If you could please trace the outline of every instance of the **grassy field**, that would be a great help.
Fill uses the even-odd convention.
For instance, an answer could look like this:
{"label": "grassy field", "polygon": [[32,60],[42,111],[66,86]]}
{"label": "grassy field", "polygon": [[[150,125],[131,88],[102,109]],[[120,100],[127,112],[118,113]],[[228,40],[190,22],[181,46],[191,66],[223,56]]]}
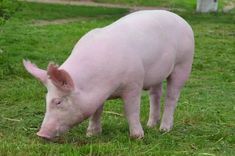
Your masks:
{"label": "grassy field", "polygon": [[[95,2],[102,3],[108,3],[121,4],[133,6],[150,6],[163,7],[170,8],[173,10],[178,9],[187,11],[192,10],[196,8],[196,0],[94,0]],[[233,0],[219,0],[219,8],[221,8],[229,1],[235,1]]]}
{"label": "grassy field", "polygon": [[94,0],[95,2],[102,3],[106,3],[123,4],[127,5],[144,6],[157,6],[161,7],[176,8],[191,9],[196,7],[196,1],[188,0],[154,0],[156,1],[152,0]]}
{"label": "grassy field", "polygon": [[[177,12],[182,16],[191,24],[195,32],[196,48],[192,74],[188,82],[182,92],[175,115],[175,124],[173,130],[168,133],[160,133],[157,126],[154,130],[146,127],[148,116],[149,106],[147,92],[143,93],[141,109],[141,121],[146,134],[144,140],[131,140],[128,136],[128,126],[124,117],[107,113],[107,111],[111,111],[123,114],[123,108],[122,101],[116,100],[110,101],[106,103],[102,119],[103,132],[100,136],[89,138],[85,136],[87,121],[74,128],[68,133],[60,138],[57,142],[49,142],[39,139],[35,134],[39,127],[44,116],[45,108],[45,101],[44,96],[46,89],[25,71],[22,65],[22,58],[28,58],[43,68],[46,68],[49,61],[53,61],[60,64],[68,57],[74,45],[80,37],[93,28],[104,26],[114,21],[128,12],[126,9],[112,9],[70,6],[27,3],[22,3],[21,9],[3,25],[0,28],[0,155],[105,155],[196,155],[203,156],[226,155],[231,156],[235,155],[235,78],[235,13],[225,14],[220,13],[214,14],[196,14],[191,10],[187,12]],[[59,19],[72,19],[76,18],[76,22],[68,23],[49,23]],[[37,24],[43,21],[47,21],[47,24],[43,25]]]}

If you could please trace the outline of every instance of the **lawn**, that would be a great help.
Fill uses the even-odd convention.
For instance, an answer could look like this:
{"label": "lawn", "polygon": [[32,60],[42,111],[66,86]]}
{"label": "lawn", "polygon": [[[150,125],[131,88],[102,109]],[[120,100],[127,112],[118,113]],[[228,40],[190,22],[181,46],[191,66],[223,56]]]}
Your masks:
{"label": "lawn", "polygon": [[95,2],[102,3],[106,3],[123,4],[127,5],[142,6],[157,6],[161,7],[176,8],[191,9],[196,7],[196,1],[192,0],[94,0]]}
{"label": "lawn", "polygon": [[[235,13],[197,14],[191,10],[178,13],[188,21],[192,26],[195,34],[196,48],[192,73],[190,79],[187,83],[182,92],[175,115],[175,124],[173,130],[168,133],[163,133],[159,132],[158,128],[150,129],[146,126],[149,108],[147,92],[143,92],[141,110],[141,120],[145,133],[145,138],[141,140],[133,140],[128,137],[128,125],[124,117],[108,113],[110,111],[123,114],[123,105],[121,100],[113,100],[106,103],[102,119],[103,130],[102,134],[96,137],[86,138],[85,133],[88,123],[87,121],[74,128],[68,133],[55,142],[48,142],[40,139],[35,135],[43,119],[45,110],[45,95],[46,89],[36,80],[26,72],[22,65],[22,59],[27,58],[38,64],[39,67],[46,68],[49,61],[53,61],[60,64],[68,57],[74,45],[80,37],[90,30],[97,27],[101,27],[113,22],[120,17],[128,13],[127,9],[109,9],[105,8],[27,3],[21,2],[21,7],[4,25],[0,26],[0,155],[98,155],[198,155],[202,156],[225,155],[231,156],[235,155],[235,51]],[[71,23],[62,22],[54,23],[54,21],[60,19],[77,19]],[[38,24],[46,21],[47,23],[43,25]]]}
{"label": "lawn", "polygon": [[[196,7],[197,0],[94,0],[95,2],[100,3],[108,3],[121,4],[133,6],[151,6],[162,7],[171,8],[171,10],[176,10],[178,9],[187,11],[195,9]],[[233,0],[219,0],[219,7],[221,8],[230,1],[235,1]]]}

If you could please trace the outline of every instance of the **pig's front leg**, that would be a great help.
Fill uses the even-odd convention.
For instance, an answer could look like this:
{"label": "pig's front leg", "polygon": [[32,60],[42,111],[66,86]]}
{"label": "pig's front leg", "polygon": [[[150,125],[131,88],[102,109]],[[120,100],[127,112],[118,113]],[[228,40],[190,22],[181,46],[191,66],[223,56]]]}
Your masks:
{"label": "pig's front leg", "polygon": [[152,127],[156,126],[156,125],[160,120],[160,100],[162,93],[162,83],[159,84],[153,87],[151,87],[149,92],[150,96],[150,108],[149,119],[147,125],[148,127]]}
{"label": "pig's front leg", "polygon": [[89,122],[89,126],[88,126],[86,135],[89,137],[92,136],[99,134],[102,132],[101,121],[101,116],[103,109],[103,105],[99,107],[94,114],[90,117]]}
{"label": "pig's front leg", "polygon": [[129,124],[130,136],[130,137],[138,139],[140,139],[144,137],[144,132],[141,125],[140,120],[139,113],[140,115],[140,102],[141,90],[134,90],[127,92],[123,97],[125,110],[125,114],[127,118]]}

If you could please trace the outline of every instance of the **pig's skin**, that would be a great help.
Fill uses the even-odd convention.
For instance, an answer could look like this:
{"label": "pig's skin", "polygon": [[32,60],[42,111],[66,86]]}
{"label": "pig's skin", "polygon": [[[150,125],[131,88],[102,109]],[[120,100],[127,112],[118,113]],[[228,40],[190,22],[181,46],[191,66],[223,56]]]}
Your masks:
{"label": "pig's skin", "polygon": [[[86,135],[93,135],[101,132],[100,120],[103,104],[107,99],[121,97],[124,101],[125,114],[129,124],[131,138],[142,138],[144,134],[139,118],[140,100],[142,89],[148,89],[150,96],[150,110],[149,119],[147,125],[153,128],[160,120],[160,99],[162,92],[162,81],[167,78],[167,91],[165,103],[165,107],[160,128],[163,131],[169,131],[173,125],[173,115],[180,92],[191,71],[194,49],[194,41],[193,32],[190,26],[180,17],[168,11],[152,10],[154,11],[139,11],[126,16],[106,27],[92,30],[79,40],[68,59],[58,68],[65,70],[69,74],[73,81],[74,87],[73,95],[76,99],[73,104],[74,109],[79,107],[78,113],[83,115],[76,119],[78,123],[90,116],[90,120]],[[45,117],[42,127],[38,135],[50,138],[44,131],[56,131],[46,127],[48,127],[49,122],[52,126],[54,121],[48,122],[50,117]],[[57,88],[49,81],[48,93],[53,90],[53,94]],[[47,111],[46,116],[51,116]],[[48,95],[52,97],[57,95]]]}

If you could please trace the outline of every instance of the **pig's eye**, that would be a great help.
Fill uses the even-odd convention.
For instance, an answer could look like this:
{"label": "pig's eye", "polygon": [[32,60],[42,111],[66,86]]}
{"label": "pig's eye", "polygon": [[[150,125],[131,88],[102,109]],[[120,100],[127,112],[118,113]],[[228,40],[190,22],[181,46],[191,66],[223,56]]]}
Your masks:
{"label": "pig's eye", "polygon": [[61,104],[63,102],[61,101],[57,101],[56,104],[57,105]]}
{"label": "pig's eye", "polygon": [[56,99],[53,99],[53,103],[57,105],[60,105],[62,103],[62,99],[58,99],[60,98]]}

